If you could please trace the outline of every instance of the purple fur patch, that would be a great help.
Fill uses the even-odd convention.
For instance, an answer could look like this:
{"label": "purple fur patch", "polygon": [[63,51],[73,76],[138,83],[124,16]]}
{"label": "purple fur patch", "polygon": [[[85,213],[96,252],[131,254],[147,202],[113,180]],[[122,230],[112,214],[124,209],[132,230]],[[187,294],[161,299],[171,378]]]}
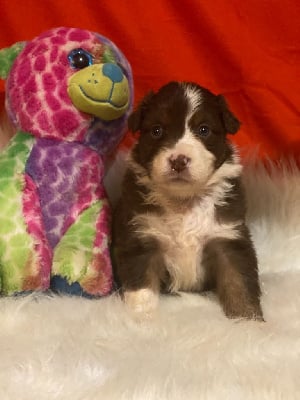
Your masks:
{"label": "purple fur patch", "polygon": [[79,143],[66,143],[48,139],[38,139],[36,144],[32,150],[26,166],[26,173],[32,178],[36,185],[40,201],[44,226],[46,231],[46,235],[52,249],[55,247],[66,230],[73,221],[70,214],[74,215],[74,209],[78,215],[83,206],[85,207],[90,206],[95,199],[99,198],[101,193],[101,183],[103,176],[103,165],[98,155],[92,150]]}

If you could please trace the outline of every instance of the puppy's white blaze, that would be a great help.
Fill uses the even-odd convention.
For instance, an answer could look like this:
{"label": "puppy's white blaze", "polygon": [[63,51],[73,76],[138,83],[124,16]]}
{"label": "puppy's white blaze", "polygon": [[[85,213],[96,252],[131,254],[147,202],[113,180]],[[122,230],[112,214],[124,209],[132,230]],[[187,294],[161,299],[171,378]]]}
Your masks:
{"label": "puppy's white blaze", "polygon": [[158,305],[159,297],[158,292],[153,290],[149,288],[145,288],[134,291],[126,291],[124,294],[124,300],[129,309],[134,312],[142,315],[149,316],[155,311]]}
{"label": "puppy's white blaze", "polygon": [[213,154],[207,150],[200,140],[197,140],[189,129],[186,130],[182,138],[180,138],[174,146],[170,148],[164,148],[159,152],[153,161],[152,167],[151,176],[156,183],[160,185],[167,185],[169,191],[175,191],[177,196],[185,196],[189,195],[189,191],[191,191],[193,195],[195,191],[188,188],[187,185],[183,186],[181,182],[178,188],[178,183],[170,181],[167,176],[171,173],[169,159],[171,158],[175,158],[180,155],[184,155],[191,160],[188,166],[188,170],[191,177],[190,186],[196,186],[198,190],[200,185],[205,184],[214,170],[214,164],[215,158]]}
{"label": "puppy's white blaze", "polygon": [[202,101],[202,98],[201,93],[198,88],[192,87],[185,83],[182,83],[185,95],[188,101],[189,106],[188,113],[189,115],[193,113],[194,112],[196,108],[198,108]]}

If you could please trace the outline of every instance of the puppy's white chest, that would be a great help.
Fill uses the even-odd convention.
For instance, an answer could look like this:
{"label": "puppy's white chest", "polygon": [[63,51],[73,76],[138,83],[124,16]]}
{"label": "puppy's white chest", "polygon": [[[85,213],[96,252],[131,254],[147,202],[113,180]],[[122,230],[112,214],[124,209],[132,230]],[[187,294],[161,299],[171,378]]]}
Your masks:
{"label": "puppy's white chest", "polygon": [[195,206],[183,213],[177,213],[169,211],[162,215],[153,214],[141,215],[135,219],[139,226],[138,231],[144,235],[153,237],[158,241],[166,267],[170,275],[171,281],[171,285],[170,289],[174,291],[181,290],[193,290],[200,289],[204,274],[201,264],[202,254],[204,245],[211,237],[215,236],[220,229],[219,225],[215,220],[214,204],[203,204]]}
{"label": "puppy's white chest", "polygon": [[167,268],[171,278],[171,290],[192,290],[200,289],[204,276],[204,271],[201,264],[203,248],[208,239],[214,230],[215,220],[213,206],[208,209],[204,210],[200,207],[195,207],[185,213],[174,215],[170,214],[165,216],[161,221],[160,238],[160,243]]}
{"label": "puppy's white chest", "polygon": [[197,204],[187,211],[183,213],[177,213],[169,211],[162,215],[158,215],[154,213],[141,215],[135,218],[135,222],[138,226],[137,231],[144,236],[150,236],[154,238],[158,241],[166,267],[170,275],[172,291],[185,290],[200,290],[204,277],[204,270],[201,264],[203,249],[206,243],[213,238],[222,238],[235,239],[238,235],[236,229],[237,224],[221,224],[215,220],[215,208],[212,202],[208,201]]}

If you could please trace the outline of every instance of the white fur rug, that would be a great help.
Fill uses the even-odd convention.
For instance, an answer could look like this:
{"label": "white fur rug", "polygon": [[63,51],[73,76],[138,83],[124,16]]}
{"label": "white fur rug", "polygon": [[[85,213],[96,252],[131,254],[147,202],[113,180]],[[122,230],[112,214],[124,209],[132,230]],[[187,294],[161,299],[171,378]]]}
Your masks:
{"label": "white fur rug", "polygon": [[153,322],[136,324],[116,295],[100,300],[89,300],[78,298],[36,296],[14,299],[0,298],[0,400],[50,400],[54,399],[71,400],[117,400],[188,399],[247,400],[300,399],[300,173],[294,165],[277,170],[273,168],[270,175],[260,166],[251,165],[245,169],[245,179],[248,183],[249,221],[259,258],[263,294],[262,303],[267,323],[226,320],[215,298],[184,294],[180,297],[166,297],[161,300],[159,314]]}

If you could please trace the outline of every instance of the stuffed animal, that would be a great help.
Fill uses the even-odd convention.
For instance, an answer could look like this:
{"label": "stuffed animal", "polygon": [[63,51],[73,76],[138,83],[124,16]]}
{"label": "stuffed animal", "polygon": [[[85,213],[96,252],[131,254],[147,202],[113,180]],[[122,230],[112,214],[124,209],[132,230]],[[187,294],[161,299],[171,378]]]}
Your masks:
{"label": "stuffed animal", "polygon": [[120,50],[108,39],[96,33],[81,29],[60,27],[47,31],[29,42],[18,43],[9,48],[0,50],[0,77],[6,80],[6,106],[8,114],[17,129],[15,135],[0,155],[0,294],[8,295],[47,289],[94,297],[109,294],[112,288],[112,271],[109,253],[109,205],[103,183],[108,156],[115,150],[126,130],[126,121],[133,103],[133,83],[130,65]]}

